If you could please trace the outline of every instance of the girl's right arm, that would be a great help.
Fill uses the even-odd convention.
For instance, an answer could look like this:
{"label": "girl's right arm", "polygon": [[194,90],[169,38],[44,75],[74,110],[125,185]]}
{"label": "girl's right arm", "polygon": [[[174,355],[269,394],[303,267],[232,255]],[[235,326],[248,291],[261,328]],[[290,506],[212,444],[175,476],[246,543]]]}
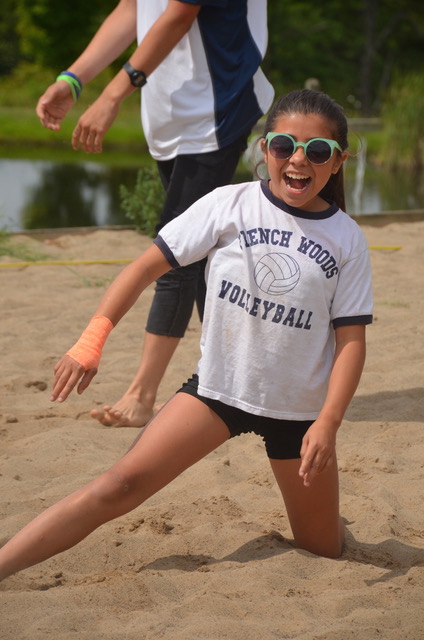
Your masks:
{"label": "girl's right arm", "polygon": [[[55,368],[55,376],[50,400],[62,402],[66,399],[78,382],[77,392],[80,394],[86,389],[97,372],[97,368],[101,353],[101,348],[109,332],[130,309],[144,290],[159,277],[172,268],[159,248],[153,244],[149,249],[123,270],[108,288],[101,301],[87,329],[71,350],[60,359]],[[101,328],[102,335],[96,335]]]}

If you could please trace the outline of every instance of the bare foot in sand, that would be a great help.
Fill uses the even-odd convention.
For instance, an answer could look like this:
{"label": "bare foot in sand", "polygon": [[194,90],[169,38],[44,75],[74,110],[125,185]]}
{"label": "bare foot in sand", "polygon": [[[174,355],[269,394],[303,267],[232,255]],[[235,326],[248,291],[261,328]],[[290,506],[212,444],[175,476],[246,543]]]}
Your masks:
{"label": "bare foot in sand", "polygon": [[142,427],[146,425],[160,407],[155,406],[156,397],[161,380],[181,338],[152,334],[146,331],[140,364],[135,376],[128,389],[121,399],[112,406],[105,405],[102,410],[96,409],[91,410],[90,415],[104,426],[127,427]]}
{"label": "bare foot in sand", "polygon": [[92,409],[90,413],[91,417],[97,420],[104,426],[127,427],[142,427],[146,425],[149,420],[153,417],[154,409],[144,406],[141,401],[134,397],[125,395],[112,407],[105,405],[102,410]]}

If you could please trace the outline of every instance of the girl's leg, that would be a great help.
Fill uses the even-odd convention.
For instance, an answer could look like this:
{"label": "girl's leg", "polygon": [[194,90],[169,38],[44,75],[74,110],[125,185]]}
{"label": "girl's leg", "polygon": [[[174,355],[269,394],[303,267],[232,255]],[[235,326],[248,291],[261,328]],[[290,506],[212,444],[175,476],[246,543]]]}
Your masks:
{"label": "girl's leg", "polygon": [[315,554],[331,558],[337,558],[341,555],[344,539],[344,526],[339,513],[339,495],[337,462],[335,461],[322,472],[316,476],[309,487],[304,487],[302,478],[298,474],[301,461],[300,459],[280,460],[270,459],[270,463],[283,497],[296,545]]}
{"label": "girl's leg", "polygon": [[212,451],[228,439],[229,433],[225,424],[212,410],[199,400],[185,393],[177,393],[146,428],[124,457],[106,472],[87,485],[46,510],[25,527],[0,549],[0,580],[16,572],[40,562],[75,545],[102,524],[132,510],[166,485],[186,469]]}

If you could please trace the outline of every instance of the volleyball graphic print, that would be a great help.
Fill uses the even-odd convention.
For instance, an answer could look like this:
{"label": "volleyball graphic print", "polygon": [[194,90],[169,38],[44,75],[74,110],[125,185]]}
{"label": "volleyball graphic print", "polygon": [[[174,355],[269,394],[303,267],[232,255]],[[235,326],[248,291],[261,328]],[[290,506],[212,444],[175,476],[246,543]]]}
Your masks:
{"label": "volleyball graphic print", "polygon": [[254,275],[255,281],[258,287],[264,292],[271,295],[279,295],[284,294],[292,290],[298,284],[300,277],[300,268],[297,262],[289,255],[282,253],[269,253],[262,257],[255,266]]}

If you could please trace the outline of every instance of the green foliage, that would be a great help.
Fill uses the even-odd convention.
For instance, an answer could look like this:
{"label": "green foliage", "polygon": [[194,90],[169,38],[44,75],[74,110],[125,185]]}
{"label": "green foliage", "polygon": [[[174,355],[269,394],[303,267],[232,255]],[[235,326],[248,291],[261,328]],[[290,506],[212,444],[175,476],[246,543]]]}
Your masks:
{"label": "green foliage", "polygon": [[4,77],[0,78],[0,89],[1,97],[0,102],[1,106],[22,106],[26,105],[35,107],[37,101],[41,94],[54,80],[50,72],[30,62],[21,62],[11,73]]}
{"label": "green foliage", "polygon": [[382,114],[384,135],[383,139],[380,159],[383,166],[392,169],[403,169],[418,171],[424,169],[424,73],[411,73],[400,77],[393,83],[383,107]]}
{"label": "green foliage", "polygon": [[132,192],[123,185],[120,186],[121,206],[126,213],[126,217],[134,223],[137,230],[151,237],[155,237],[156,233],[155,229],[159,219],[159,214],[164,202],[165,196],[165,192],[159,177],[157,170],[153,167],[146,166],[141,168],[138,173],[135,188]]}
{"label": "green foliage", "polygon": [[108,14],[116,5],[116,0],[92,0],[88,3],[84,0],[73,0],[72,4],[50,0],[18,0],[16,4],[17,28],[20,39],[22,52],[31,59],[48,68],[60,70],[67,67],[84,49],[102,22]]}
{"label": "green foliage", "polygon": [[385,93],[395,71],[420,70],[424,65],[424,14],[422,10],[422,0],[384,0],[331,0],[321,3],[310,0],[300,0],[296,2],[268,2],[269,46],[263,66],[278,94],[303,87],[306,80],[311,77],[319,79],[322,90],[329,94],[344,106],[349,106],[350,115],[378,113],[381,96]]}
{"label": "green foliage", "polygon": [[9,73],[11,69],[19,63],[21,56],[19,45],[19,40],[16,28],[17,21],[15,7],[15,0],[3,0],[0,4],[0,75]]}
{"label": "green foliage", "polygon": [[[322,89],[340,100],[353,91],[352,74],[356,61],[352,56],[352,49],[356,47],[355,36],[359,26],[357,12],[351,8],[349,21],[350,27],[353,22],[357,26],[350,29],[348,39],[342,27],[343,13],[346,2],[331,2],[319,3],[308,0],[301,0],[295,3],[277,2],[268,2],[269,45],[264,64],[267,73],[275,87],[278,94],[289,90],[303,87],[306,80],[311,77],[319,79]],[[350,5],[355,4],[354,0],[347,0]]]}
{"label": "green foliage", "polygon": [[[277,95],[292,89],[302,87],[308,78],[317,78],[323,91],[327,92],[346,108],[349,116],[379,114],[382,99],[396,73],[417,72],[424,68],[424,14],[421,0],[331,0],[319,4],[314,0],[300,0],[290,3],[276,0],[268,3],[269,44],[263,67],[275,88]],[[7,74],[24,61],[33,62],[56,73],[68,66],[83,51],[104,19],[116,5],[117,0],[75,0],[71,3],[48,0],[3,0],[0,4],[0,76]],[[128,51],[110,66],[114,74],[130,51]],[[88,97],[88,86],[83,95]]]}

